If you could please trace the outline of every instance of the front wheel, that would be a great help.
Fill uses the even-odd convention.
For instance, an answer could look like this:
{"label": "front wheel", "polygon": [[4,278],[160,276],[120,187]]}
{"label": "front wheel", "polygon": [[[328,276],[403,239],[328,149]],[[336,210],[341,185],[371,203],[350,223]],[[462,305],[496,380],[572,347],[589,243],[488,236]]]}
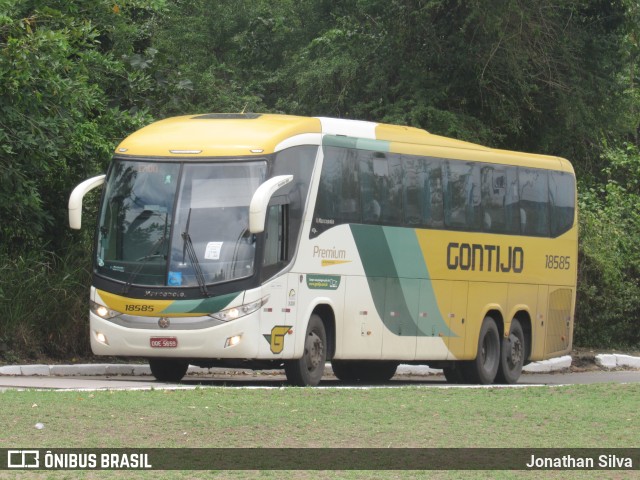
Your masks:
{"label": "front wheel", "polygon": [[284,366],[287,379],[292,385],[301,386],[314,386],[318,385],[324,373],[327,351],[326,332],[321,318],[314,313],[310,318],[306,333],[303,356],[299,359],[286,361]]}
{"label": "front wheel", "polygon": [[185,361],[170,359],[150,359],[149,364],[152,374],[158,381],[167,382],[180,382],[188,370],[189,363]]}
{"label": "front wheel", "polygon": [[513,319],[511,324],[510,335],[502,340],[500,363],[496,379],[497,383],[512,384],[517,382],[521,374],[525,358],[526,347],[524,334],[520,323],[517,319]]}

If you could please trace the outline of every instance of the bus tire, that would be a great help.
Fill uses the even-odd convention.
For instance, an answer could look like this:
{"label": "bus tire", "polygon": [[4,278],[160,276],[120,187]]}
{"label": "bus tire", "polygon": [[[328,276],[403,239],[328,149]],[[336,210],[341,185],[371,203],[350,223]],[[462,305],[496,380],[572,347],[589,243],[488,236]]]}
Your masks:
{"label": "bus tire", "polygon": [[399,363],[391,361],[344,361],[336,360],[332,362],[332,367],[334,374],[339,380],[347,382],[371,382],[376,383],[389,381],[395,374]]}
{"label": "bus tire", "polygon": [[447,366],[443,368],[443,373],[447,383],[454,384],[460,384],[467,383],[463,371],[462,366],[458,364],[460,362],[456,362],[451,366]]}
{"label": "bus tire", "polygon": [[517,319],[513,319],[511,325],[509,336],[502,339],[500,361],[499,367],[496,378],[496,383],[513,384],[517,382],[521,374],[524,363],[526,352],[526,346],[524,334],[521,324]]}
{"label": "bus tire", "polygon": [[164,359],[149,359],[149,364],[152,374],[158,381],[165,382],[180,382],[188,370],[189,364],[188,362],[180,360],[170,359],[162,358]]}
{"label": "bus tire", "polygon": [[324,373],[327,351],[327,344],[325,327],[320,317],[316,314],[311,314],[305,336],[304,349],[303,355],[300,359],[290,360],[285,362],[284,367],[286,376],[289,383],[296,386],[314,386],[318,385]]}
{"label": "bus tire", "polygon": [[354,362],[351,361],[333,360],[332,359],[331,364],[334,375],[341,381],[346,382],[354,382],[358,380],[357,374],[354,368]]}
{"label": "bus tire", "polygon": [[375,382],[375,383],[388,381],[395,375],[398,366],[398,362],[386,361],[363,361],[357,363],[358,376],[360,381],[367,382]]}
{"label": "bus tire", "polygon": [[483,321],[479,334],[477,354],[475,359],[469,362],[465,362],[463,369],[463,377],[470,383],[474,383],[486,385],[493,383],[496,377],[500,362],[500,338],[497,326],[495,321],[491,316],[486,316]]}

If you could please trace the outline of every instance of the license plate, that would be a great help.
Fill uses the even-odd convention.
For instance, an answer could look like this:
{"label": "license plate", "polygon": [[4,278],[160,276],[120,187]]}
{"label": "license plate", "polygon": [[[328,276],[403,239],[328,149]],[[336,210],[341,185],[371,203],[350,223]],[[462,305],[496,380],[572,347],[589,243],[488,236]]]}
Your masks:
{"label": "license plate", "polygon": [[175,348],[179,345],[176,337],[150,337],[150,346],[153,348]]}

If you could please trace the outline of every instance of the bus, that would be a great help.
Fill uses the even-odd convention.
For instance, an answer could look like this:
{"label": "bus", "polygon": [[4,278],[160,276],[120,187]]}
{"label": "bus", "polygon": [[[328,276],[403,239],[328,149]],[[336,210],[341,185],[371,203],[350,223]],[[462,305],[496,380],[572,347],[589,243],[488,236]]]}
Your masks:
{"label": "bus", "polygon": [[87,180],[76,187],[69,198],[70,227],[80,229],[84,194],[104,183],[95,234],[92,285],[90,291],[90,344],[96,355],[146,358],[157,381],[181,381],[189,366],[284,370],[289,384],[314,387],[321,381],[328,361],[337,379],[347,382],[385,382],[393,377],[400,362],[442,369],[449,383],[516,383],[525,364],[566,354],[572,347],[577,268],[576,180],[571,164],[562,158],[501,150],[435,135],[417,128],[353,120],[266,114],[200,114],[159,120],[127,137],[116,149],[107,173]]}

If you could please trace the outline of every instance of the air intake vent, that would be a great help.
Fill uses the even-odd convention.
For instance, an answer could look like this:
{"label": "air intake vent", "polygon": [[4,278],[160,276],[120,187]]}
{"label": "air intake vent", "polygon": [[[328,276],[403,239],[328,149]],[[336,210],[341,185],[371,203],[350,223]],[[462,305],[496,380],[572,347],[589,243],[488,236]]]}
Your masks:
{"label": "air intake vent", "polygon": [[261,114],[253,113],[234,113],[226,114],[215,113],[211,114],[206,114],[193,117],[191,119],[214,120],[247,120],[260,118]]}

